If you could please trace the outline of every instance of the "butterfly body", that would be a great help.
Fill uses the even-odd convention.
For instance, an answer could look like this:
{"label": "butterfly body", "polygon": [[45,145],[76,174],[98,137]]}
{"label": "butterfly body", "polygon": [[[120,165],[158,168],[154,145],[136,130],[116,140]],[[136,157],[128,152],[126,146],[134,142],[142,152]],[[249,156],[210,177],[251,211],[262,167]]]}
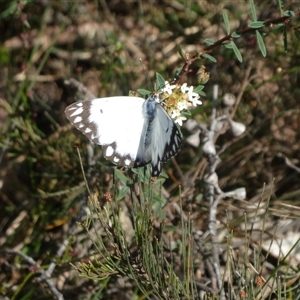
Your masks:
{"label": "butterfly body", "polygon": [[128,97],[124,96],[101,98],[74,103],[66,108],[66,115],[70,122],[93,142],[103,146],[103,155],[110,161],[117,165],[127,167],[141,167],[151,162],[152,168],[152,176],[158,176],[161,171],[163,162],[165,162],[179,151],[181,140],[180,132],[173,121],[160,104],[158,96],[152,93],[146,100],[139,97]]}

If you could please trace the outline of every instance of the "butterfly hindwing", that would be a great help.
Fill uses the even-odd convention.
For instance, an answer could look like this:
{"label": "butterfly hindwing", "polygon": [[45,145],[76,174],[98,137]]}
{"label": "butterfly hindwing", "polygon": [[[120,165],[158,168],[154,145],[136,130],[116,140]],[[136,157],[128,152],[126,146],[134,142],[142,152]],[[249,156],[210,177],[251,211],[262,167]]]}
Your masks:
{"label": "butterfly hindwing", "polygon": [[152,168],[152,176],[158,176],[162,169],[162,164],[177,154],[180,148],[181,144],[181,135],[179,130],[174,122],[159,103],[156,106],[156,118],[154,119],[152,137],[152,156],[151,160]]}

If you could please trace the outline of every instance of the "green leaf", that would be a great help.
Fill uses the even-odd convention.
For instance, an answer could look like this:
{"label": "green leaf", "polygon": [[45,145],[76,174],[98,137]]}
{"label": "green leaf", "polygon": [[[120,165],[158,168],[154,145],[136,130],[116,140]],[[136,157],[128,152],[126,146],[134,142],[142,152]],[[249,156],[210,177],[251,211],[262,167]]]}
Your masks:
{"label": "green leaf", "polygon": [[203,198],[203,194],[201,193],[196,196],[196,200],[201,201]]}
{"label": "green leaf", "polygon": [[180,112],[182,116],[190,117],[192,115],[190,111],[186,109],[185,109]]}
{"label": "green leaf", "polygon": [[193,89],[193,92],[198,93],[203,90],[204,86],[202,85],[198,85],[197,87]]}
{"label": "green leaf", "polygon": [[182,58],[185,60],[186,58],[181,47],[181,45],[176,46],[178,47],[178,50],[179,54],[181,57]]}
{"label": "green leaf", "polygon": [[205,43],[209,45],[214,45],[215,42],[211,39],[205,39],[204,42]]}
{"label": "green leaf", "polygon": [[157,214],[162,212],[162,207],[164,207],[167,201],[164,197],[158,195],[154,195],[152,198],[152,200],[154,208],[154,212],[157,216]]}
{"label": "green leaf", "polygon": [[9,53],[10,54],[7,49],[8,48],[3,47],[5,46],[0,46],[0,63],[5,63],[9,62],[9,55],[10,57]]}
{"label": "green leaf", "polygon": [[228,35],[230,32],[230,28],[228,16],[225,10],[223,8],[222,13],[224,22],[226,31]]}
{"label": "green leaf", "polygon": [[252,17],[254,21],[257,21],[257,17],[256,12],[255,5],[253,0],[250,0],[249,2],[251,11]]}
{"label": "green leaf", "polygon": [[161,74],[157,73],[156,74],[156,89],[159,89],[165,86],[165,80]]}
{"label": "green leaf", "polygon": [[290,17],[294,17],[295,15],[296,14],[292,11],[288,10],[289,11],[285,11],[284,14],[285,16]]}
{"label": "green leaf", "polygon": [[145,96],[149,96],[151,93],[152,92],[145,89],[138,89],[137,91],[140,95]]}
{"label": "green leaf", "polygon": [[149,164],[145,165],[147,166],[136,168],[132,168],[131,171],[136,174],[137,174],[140,182],[144,182],[149,183],[151,179],[151,165]]}
{"label": "green leaf", "polygon": [[170,178],[169,177],[168,174],[164,171],[163,170],[160,174],[159,178],[166,179]]}
{"label": "green leaf", "polygon": [[237,32],[233,32],[231,36],[233,37],[231,38],[237,38],[242,37],[240,36],[242,35]]}
{"label": "green leaf", "polygon": [[261,52],[264,57],[266,57],[266,48],[264,42],[260,33],[257,29],[256,31],[256,36],[259,47]]}
{"label": "green leaf", "polygon": [[5,10],[1,11],[0,16],[0,20],[1,20],[9,16],[10,15],[14,14],[18,9],[18,3],[17,2],[10,4],[10,6]]}
{"label": "green leaf", "polygon": [[235,43],[231,41],[230,43],[232,44],[232,48],[238,60],[241,62],[243,61],[241,54]]}
{"label": "green leaf", "polygon": [[128,179],[119,169],[115,168],[114,169],[114,175],[120,180],[126,184],[128,181]]}
{"label": "green leaf", "polygon": [[222,44],[226,47],[225,48],[229,49],[233,49],[232,42],[228,42],[230,43],[226,43]]}
{"label": "green leaf", "polygon": [[119,188],[119,192],[116,198],[116,201],[119,201],[124,198],[127,193],[128,193],[130,189],[128,186],[124,186]]}
{"label": "green leaf", "polygon": [[214,57],[206,53],[206,54],[201,55],[203,56],[203,57],[208,59],[213,62],[216,63],[217,61]]}
{"label": "green leaf", "polygon": [[300,40],[300,32],[297,30],[295,30],[294,33],[295,33],[295,37],[299,40]]}
{"label": "green leaf", "polygon": [[283,9],[284,3],[283,5],[283,0],[278,0],[278,4],[280,9],[280,14],[283,15]]}
{"label": "green leaf", "polygon": [[257,29],[260,28],[264,27],[265,26],[265,22],[261,21],[256,21],[254,22],[253,22],[249,24],[248,23],[248,27]]}
{"label": "green leaf", "polygon": [[178,78],[177,77],[180,73],[182,69],[182,67],[177,67],[177,68],[175,72],[174,78]]}

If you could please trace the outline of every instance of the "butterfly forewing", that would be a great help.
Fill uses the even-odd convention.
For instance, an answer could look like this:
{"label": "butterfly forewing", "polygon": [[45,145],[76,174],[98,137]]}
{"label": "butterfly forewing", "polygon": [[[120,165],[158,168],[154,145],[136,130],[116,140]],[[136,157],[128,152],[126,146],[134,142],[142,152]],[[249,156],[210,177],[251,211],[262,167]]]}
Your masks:
{"label": "butterfly forewing", "polygon": [[65,113],[70,122],[93,142],[103,146],[103,153],[106,158],[116,164],[123,166],[132,167],[135,162],[140,141],[141,133],[144,123],[144,118],[142,112],[142,107],[144,99],[137,97],[110,97],[108,98],[101,98],[79,102],[77,102],[67,107]]}

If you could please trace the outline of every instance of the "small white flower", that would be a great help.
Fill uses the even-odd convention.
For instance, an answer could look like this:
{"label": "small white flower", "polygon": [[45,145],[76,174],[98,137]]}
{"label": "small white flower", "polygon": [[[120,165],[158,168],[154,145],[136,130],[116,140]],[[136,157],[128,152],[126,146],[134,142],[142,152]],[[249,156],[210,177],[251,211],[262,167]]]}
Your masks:
{"label": "small white flower", "polygon": [[180,125],[181,126],[182,126],[182,122],[186,120],[187,118],[181,115],[180,111],[178,110],[180,109],[174,109],[171,115],[171,118],[174,119],[174,122]]}
{"label": "small white flower", "polygon": [[196,93],[193,92],[193,86],[190,86],[189,90],[188,91],[188,97],[190,102],[191,100],[191,103],[194,99],[195,98],[199,99],[197,98],[201,97]]}
{"label": "small white flower", "polygon": [[181,123],[187,119],[187,118],[183,116],[179,116],[175,121],[175,123],[178,123],[181,127],[183,123]]}
{"label": "small white flower", "polygon": [[197,95],[197,97],[192,97],[194,98],[190,99],[190,102],[192,102],[192,104],[195,108],[197,105],[202,105],[202,102],[198,99],[201,97],[197,94],[195,93],[193,93]]}
{"label": "small white flower", "polygon": [[[188,99],[191,103],[192,101],[192,106],[195,107],[198,105],[200,105],[203,103],[198,99],[200,98],[199,94],[198,94],[192,91],[194,90],[193,86],[188,87],[186,82],[181,86],[181,92],[184,94],[188,93]],[[188,105],[187,105],[186,109],[190,106]],[[181,110],[183,109],[178,108]]]}
{"label": "small white flower", "polygon": [[185,101],[181,101],[177,103],[177,108],[178,106],[179,111],[186,109],[188,109],[188,103]]}
{"label": "small white flower", "polygon": [[167,81],[165,81],[165,86],[162,90],[163,92],[167,92],[170,96],[172,94],[172,90],[177,87],[175,86],[177,85],[169,85],[171,84]]}
{"label": "small white flower", "polygon": [[185,90],[187,91],[187,92],[189,96],[190,98],[190,96],[193,92],[193,86],[191,86]]}
{"label": "small white flower", "polygon": [[194,92],[193,91],[193,86],[191,86],[188,91],[188,97],[190,102],[192,102],[193,106],[196,107],[197,105],[201,105],[203,103],[199,100],[198,99],[200,98],[199,94],[198,94]]}
{"label": "small white flower", "polygon": [[181,92],[184,93],[188,92],[189,91],[189,87],[187,87],[187,83],[183,83],[185,84],[182,84],[181,88]]}
{"label": "small white flower", "polygon": [[172,119],[176,119],[177,118],[181,115],[179,110],[178,109],[174,109],[172,112],[171,117]]}

